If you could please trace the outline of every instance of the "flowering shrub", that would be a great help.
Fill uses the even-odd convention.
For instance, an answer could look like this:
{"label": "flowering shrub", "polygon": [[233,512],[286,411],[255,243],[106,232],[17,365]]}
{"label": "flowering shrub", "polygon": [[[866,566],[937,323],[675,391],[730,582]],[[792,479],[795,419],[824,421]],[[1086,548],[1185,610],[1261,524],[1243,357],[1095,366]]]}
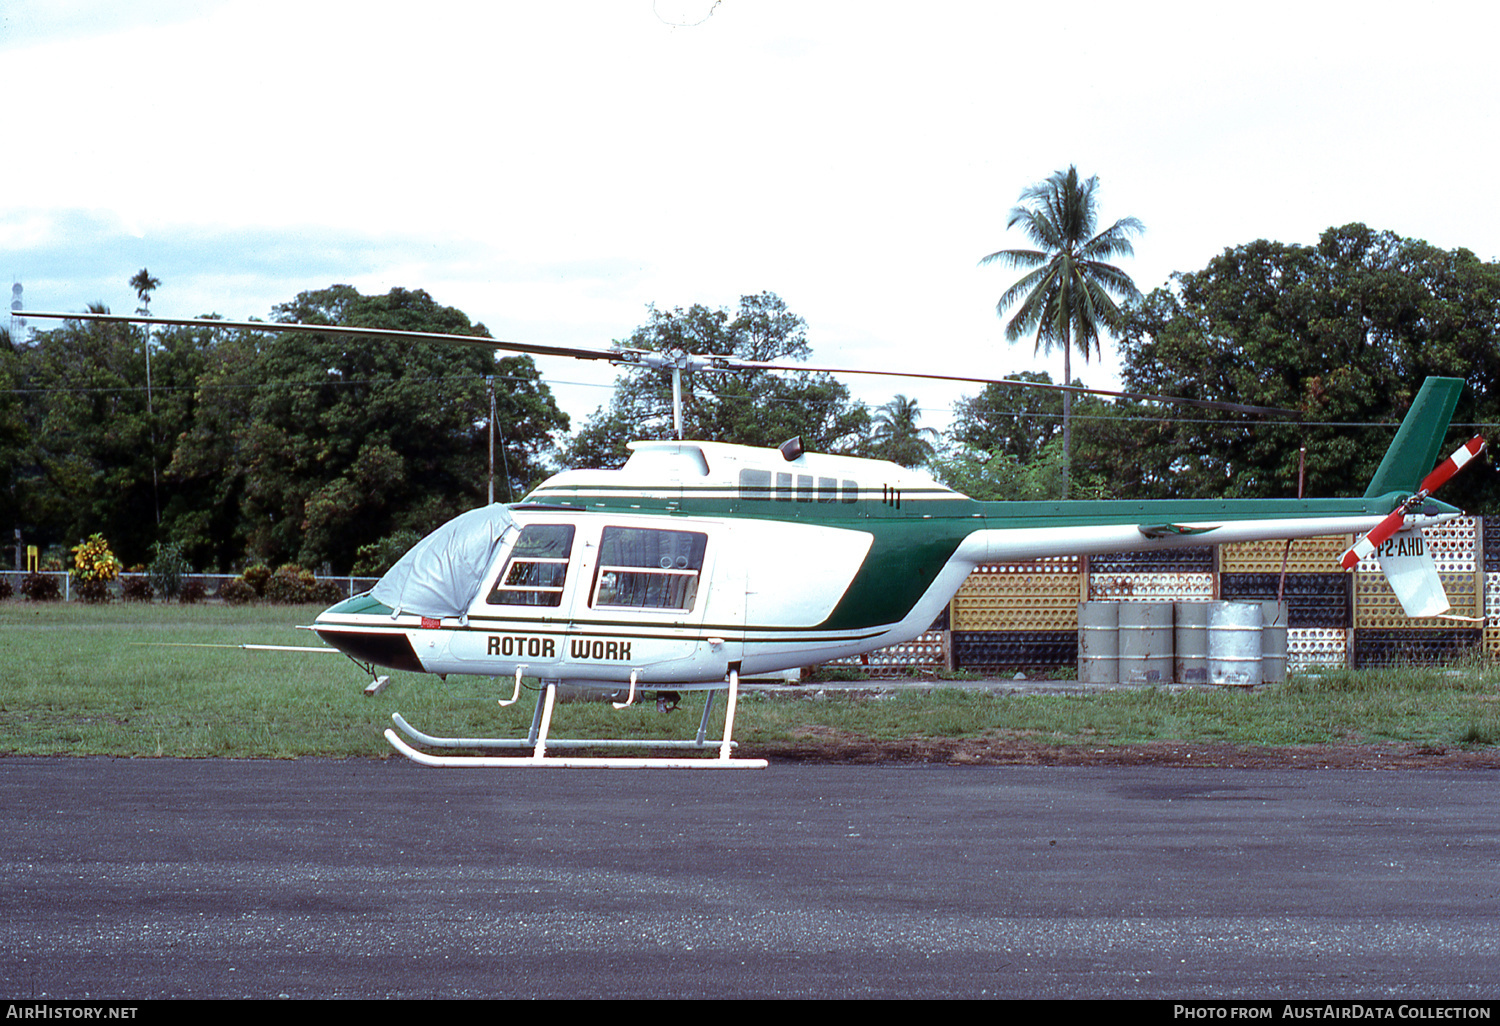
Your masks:
{"label": "flowering shrub", "polygon": [[255,564],[246,568],[240,578],[250,585],[257,597],[263,596],[268,582],[272,574],[271,569],[264,564]]}
{"label": "flowering shrub", "polygon": [[72,549],[74,567],[69,571],[80,598],[88,602],[104,602],[109,600],[108,583],[118,577],[123,566],[110,550],[108,544],[101,534],[96,533]]}

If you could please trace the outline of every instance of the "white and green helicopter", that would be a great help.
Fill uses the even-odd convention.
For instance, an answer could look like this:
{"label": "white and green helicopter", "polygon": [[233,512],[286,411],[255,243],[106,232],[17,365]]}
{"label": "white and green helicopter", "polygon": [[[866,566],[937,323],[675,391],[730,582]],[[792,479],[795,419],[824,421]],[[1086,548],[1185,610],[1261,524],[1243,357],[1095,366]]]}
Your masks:
{"label": "white and green helicopter", "polygon": [[[518,700],[524,676],[542,681],[526,738],[435,738],[395,715],[386,736],[395,750],[424,765],[760,768],[765,760],[735,758],[732,736],[740,679],[858,655],[914,639],[929,628],[977,565],[1057,557],[1343,534],[1359,536],[1344,565],[1376,554],[1409,617],[1440,616],[1450,608],[1419,530],[1462,514],[1430,494],[1484,447],[1476,437],[1435,468],[1463,381],[1431,377],[1424,383],[1362,498],[1117,501],[977,501],[891,462],[803,452],[796,439],[776,449],[682,440],[678,440],[634,442],[630,460],[619,470],[568,470],[547,480],[518,503],[482,507],[455,518],[418,543],[369,592],[331,606],[309,626],[326,644],[356,660],[380,684],[377,667],[442,675],[465,674],[515,681],[507,706]],[[627,692],[626,706],[646,692],[708,691],[695,740],[558,740],[548,736],[559,684]],[[94,314],[25,315],[450,341],[504,350],[602,359],[672,370],[749,368],[804,371],[808,368],[653,353],[564,349],[465,336],[262,322],[189,321]],[[642,748],[717,750],[717,758],[548,757],[547,750]],[[723,735],[706,737],[715,692],[728,692]],[[435,754],[426,749],[519,751],[514,755]]]}

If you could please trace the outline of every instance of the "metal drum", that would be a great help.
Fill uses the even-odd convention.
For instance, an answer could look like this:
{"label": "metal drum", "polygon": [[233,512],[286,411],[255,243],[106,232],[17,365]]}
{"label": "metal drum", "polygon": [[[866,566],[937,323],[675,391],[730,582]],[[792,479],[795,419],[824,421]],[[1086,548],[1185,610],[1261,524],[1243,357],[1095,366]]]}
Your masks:
{"label": "metal drum", "polygon": [[1267,601],[1261,603],[1262,615],[1261,647],[1262,665],[1262,683],[1284,683],[1287,673],[1289,602]]}
{"label": "metal drum", "polygon": [[1130,603],[1120,603],[1119,622],[1119,678],[1121,683],[1144,684],[1170,684],[1173,678],[1173,603]]}
{"label": "metal drum", "polygon": [[1232,686],[1257,686],[1262,679],[1261,641],[1262,611],[1260,603],[1217,602],[1212,604],[1208,616],[1208,662],[1209,684]]}
{"label": "metal drum", "polygon": [[1174,680],[1180,684],[1208,684],[1208,612],[1211,604],[1206,602],[1181,602],[1176,604],[1174,622]]}
{"label": "metal drum", "polygon": [[1083,683],[1113,684],[1119,681],[1118,651],[1118,622],[1120,602],[1083,602],[1078,605],[1079,631],[1078,636],[1078,680]]}

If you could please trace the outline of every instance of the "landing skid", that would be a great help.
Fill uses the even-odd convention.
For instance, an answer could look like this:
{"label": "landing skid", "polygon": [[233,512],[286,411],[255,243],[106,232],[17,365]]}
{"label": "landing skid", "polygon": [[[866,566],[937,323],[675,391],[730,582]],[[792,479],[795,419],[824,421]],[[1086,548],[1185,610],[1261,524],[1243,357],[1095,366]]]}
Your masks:
{"label": "landing skid", "polygon": [[[556,682],[549,682],[539,695],[528,738],[456,738],[432,736],[417,730],[396,713],[391,717],[396,726],[418,743],[434,748],[531,749],[530,756],[482,756],[436,755],[411,747],[393,730],[387,729],[384,736],[397,752],[422,765],[443,768],[471,767],[476,768],[532,767],[641,769],[646,768],[736,769],[767,768],[767,760],[735,759],[730,754],[736,745],[731,739],[738,694],[738,671],[731,671],[728,686],[728,703],[722,740],[706,741],[707,726],[715,692],[708,692],[696,740],[601,739],[549,739],[548,733],[556,695]],[[588,757],[546,757],[548,747],[562,749],[634,748],[719,749],[718,758],[702,759]]]}

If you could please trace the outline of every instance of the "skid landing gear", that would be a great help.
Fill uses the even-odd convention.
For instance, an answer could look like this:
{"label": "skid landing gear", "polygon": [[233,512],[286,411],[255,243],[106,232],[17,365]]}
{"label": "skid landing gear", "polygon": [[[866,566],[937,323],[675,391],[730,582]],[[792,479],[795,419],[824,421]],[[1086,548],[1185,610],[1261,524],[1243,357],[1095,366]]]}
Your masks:
{"label": "skid landing gear", "polygon": [[[728,698],[723,739],[716,741],[706,740],[707,726],[716,691],[708,691],[696,740],[590,739],[550,739],[548,733],[556,696],[556,682],[548,682],[538,697],[529,734],[527,738],[455,738],[431,736],[415,729],[397,713],[391,717],[398,728],[418,743],[431,748],[468,749],[532,750],[529,755],[499,756],[437,755],[414,748],[389,728],[384,735],[395,750],[421,765],[444,768],[491,768],[524,767],[641,769],[648,768],[723,769],[766,769],[767,760],[739,759],[731,757],[735,744],[731,738],[738,696],[738,670],[730,670],[727,690]],[[708,750],[718,747],[717,758],[672,758],[668,757],[624,758],[589,756],[547,756],[547,749],[650,748]]]}

